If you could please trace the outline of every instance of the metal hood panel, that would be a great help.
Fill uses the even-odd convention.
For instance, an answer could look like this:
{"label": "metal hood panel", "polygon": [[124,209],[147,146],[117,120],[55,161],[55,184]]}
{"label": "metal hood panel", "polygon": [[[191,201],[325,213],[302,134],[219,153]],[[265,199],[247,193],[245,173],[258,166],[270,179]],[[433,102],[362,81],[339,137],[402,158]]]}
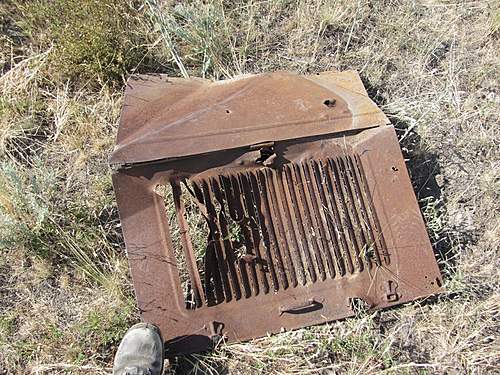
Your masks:
{"label": "metal hood panel", "polygon": [[236,342],[355,315],[361,310],[371,311],[390,307],[442,292],[442,279],[411,184],[395,131],[384,115],[367,96],[357,72],[327,73],[303,77],[289,73],[272,73],[215,83],[204,80],[171,79],[164,76],[144,76],[130,81],[126,94],[117,143],[111,162],[130,166],[114,170],[113,181],[138,306],[142,319],[159,326],[170,355],[205,350],[221,340]]}
{"label": "metal hood panel", "polygon": [[[442,280],[410,182],[393,126],[383,126],[348,135],[310,137],[306,139],[276,142],[273,148],[276,157],[267,165],[255,161],[255,151],[242,148],[117,170],[113,179],[134,287],[142,319],[160,327],[169,355],[205,350],[223,338],[229,342],[242,341],[288,330],[352,316],[363,310],[371,311],[390,307],[441,292]],[[202,216],[207,225],[204,231],[200,222],[192,219]]]}
{"label": "metal hood panel", "polygon": [[111,164],[124,165],[173,158],[253,145],[264,142],[286,140],[367,128],[389,124],[388,119],[369,98],[357,73],[352,71],[342,72],[327,72],[307,77],[285,72],[244,76],[231,80],[216,82],[200,79],[188,79],[171,78],[164,75],[135,76],[128,82],[117,139],[117,145],[110,159]]}

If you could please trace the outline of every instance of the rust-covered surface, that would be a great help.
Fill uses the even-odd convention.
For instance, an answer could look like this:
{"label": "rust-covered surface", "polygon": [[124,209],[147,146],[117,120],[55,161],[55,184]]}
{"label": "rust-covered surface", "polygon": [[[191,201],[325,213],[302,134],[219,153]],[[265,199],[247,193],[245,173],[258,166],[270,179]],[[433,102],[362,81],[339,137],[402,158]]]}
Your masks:
{"label": "rust-covered surface", "polygon": [[358,75],[354,72],[345,72],[340,74],[330,73],[308,76],[300,76],[289,73],[277,73],[243,77],[234,80],[214,82],[199,79],[188,80],[163,76],[140,76],[130,80],[127,87],[116,147],[110,162],[114,164],[134,163],[203,153],[245,146],[270,141],[277,141],[358,129],[387,124],[388,120],[368,97]]}
{"label": "rust-covered surface", "polygon": [[[230,341],[245,340],[272,333],[352,316],[360,299],[370,309],[384,308],[440,292],[441,278],[393,128],[384,115],[369,98],[356,72],[328,72],[311,76],[277,73],[245,77],[232,81],[213,83],[202,80],[188,80],[143,76],[129,82],[116,147],[110,161],[118,166],[113,178],[138,304],[143,319],[158,325],[172,353],[197,351],[208,348],[214,339],[224,337]],[[206,227],[203,245],[193,238],[193,214],[202,217]]]}

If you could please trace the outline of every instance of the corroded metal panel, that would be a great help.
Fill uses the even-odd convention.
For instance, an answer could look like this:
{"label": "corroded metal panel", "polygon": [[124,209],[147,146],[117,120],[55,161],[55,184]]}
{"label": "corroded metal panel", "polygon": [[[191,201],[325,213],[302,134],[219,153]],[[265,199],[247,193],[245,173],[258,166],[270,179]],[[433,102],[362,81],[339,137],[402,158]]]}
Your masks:
{"label": "corroded metal panel", "polygon": [[[126,109],[123,114],[117,149],[111,160],[121,165],[113,178],[138,304],[143,319],[159,326],[171,353],[205,350],[217,338],[223,336],[229,341],[246,340],[277,332],[354,315],[356,301],[362,300],[368,309],[382,309],[441,291],[441,277],[412,188],[394,130],[380,110],[369,100],[356,74],[350,72],[304,77],[283,73],[249,77],[236,81],[237,89],[228,89],[231,83],[214,84],[203,81],[171,80],[173,99],[153,84],[151,91],[144,87],[139,89],[149,96],[149,104],[141,106],[136,98],[125,102],[140,107]],[[153,101],[165,122],[142,119]],[[193,217],[200,217],[206,228],[205,232],[195,231]],[[225,117],[244,110],[238,120],[233,123]],[[305,108],[299,126],[297,105]],[[277,111],[272,117],[262,115],[271,107]],[[181,145],[178,141],[189,136],[194,140]],[[268,101],[280,93],[285,100]],[[190,108],[180,112],[179,102]],[[228,99],[221,108],[221,98],[228,95]],[[160,193],[159,187],[169,191],[168,195]],[[203,237],[201,246],[194,237]],[[197,102],[198,94],[207,99]]]}
{"label": "corroded metal panel", "polygon": [[153,76],[138,76],[128,82],[115,150],[110,161],[114,164],[128,164],[203,153],[251,145],[269,141],[276,141],[364,128],[388,124],[387,118],[368,97],[356,72],[326,72],[318,75],[304,76],[283,72],[249,76],[243,76],[238,79],[215,82],[204,80],[189,80],[170,78],[163,75]]}

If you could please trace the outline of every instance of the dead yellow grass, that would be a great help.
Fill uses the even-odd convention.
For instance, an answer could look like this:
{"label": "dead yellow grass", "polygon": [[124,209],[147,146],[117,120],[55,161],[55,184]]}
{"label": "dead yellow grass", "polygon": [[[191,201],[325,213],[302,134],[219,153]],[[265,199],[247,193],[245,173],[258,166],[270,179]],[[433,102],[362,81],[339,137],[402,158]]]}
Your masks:
{"label": "dead yellow grass", "polygon": [[[53,67],[60,66],[58,36],[29,23],[30,10],[46,0],[15,2],[0,3],[0,159],[0,374],[108,374],[114,351],[126,327],[137,320],[107,161],[114,139],[122,97],[116,72],[148,71],[222,79],[240,74],[287,69],[303,73],[335,69],[358,69],[372,98],[382,107],[396,126],[412,179],[445,279],[446,292],[440,297],[373,314],[362,313],[356,318],[232,345],[220,343],[214,352],[171,359],[168,372],[200,374],[236,373],[248,374],[367,373],[494,373],[498,369],[500,354],[500,269],[498,249],[500,244],[500,176],[499,5],[488,1],[450,2],[337,1],[299,0],[182,2],[122,1],[116,10],[130,9],[134,30],[115,39],[122,54],[133,48],[133,64],[112,58],[111,71],[84,52],[64,72],[85,72],[85,78],[64,79]],[[111,56],[104,33],[97,36],[103,56]],[[77,2],[59,0],[67,14]],[[114,13],[111,6],[95,17]],[[116,24],[97,20],[93,24]],[[75,24],[70,18],[65,28]],[[80,42],[70,48],[82,48]]]}

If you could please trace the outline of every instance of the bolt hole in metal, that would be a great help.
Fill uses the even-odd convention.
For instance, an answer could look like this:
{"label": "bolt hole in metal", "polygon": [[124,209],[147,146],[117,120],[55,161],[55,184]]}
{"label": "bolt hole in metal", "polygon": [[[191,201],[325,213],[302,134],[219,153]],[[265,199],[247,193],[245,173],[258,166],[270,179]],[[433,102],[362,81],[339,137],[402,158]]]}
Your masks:
{"label": "bolt hole in metal", "polygon": [[[440,287],[442,286],[442,282],[439,278],[435,278],[435,280],[430,282],[431,285],[438,285],[436,286]],[[426,279],[428,279],[428,276],[426,275],[423,277]]]}
{"label": "bolt hole in metal", "polygon": [[334,107],[336,103],[336,99],[327,99],[322,103],[326,106],[330,108]]}

